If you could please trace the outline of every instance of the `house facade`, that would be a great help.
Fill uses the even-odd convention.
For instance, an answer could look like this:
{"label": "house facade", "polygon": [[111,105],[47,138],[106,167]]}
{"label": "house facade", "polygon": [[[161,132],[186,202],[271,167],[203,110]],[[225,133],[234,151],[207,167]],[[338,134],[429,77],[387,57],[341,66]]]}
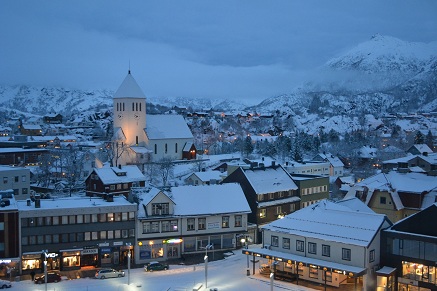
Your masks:
{"label": "house facade", "polygon": [[30,169],[22,167],[2,166],[0,164],[0,190],[12,190],[15,198],[18,199],[25,199],[29,198],[30,192]]}
{"label": "house facade", "polygon": [[[282,217],[299,209],[301,200],[298,194],[298,188],[289,174],[284,168],[279,165],[273,165],[269,167],[253,167],[246,169],[239,167],[225,178],[221,183],[239,183],[251,208],[251,213],[249,214],[248,221],[259,226]],[[255,240],[259,241],[261,238],[258,234]]]}
{"label": "house facade", "polygon": [[85,181],[86,187],[86,196],[105,196],[109,194],[116,195],[123,195],[127,198],[131,187],[136,186],[136,187],[145,186],[146,177],[141,172],[136,165],[131,165],[121,166],[117,167],[113,167],[105,166],[101,168],[94,168]]}
{"label": "house facade", "polygon": [[122,196],[107,200],[96,198],[73,197],[54,199],[18,200],[17,205],[19,212],[19,235],[21,239],[20,248],[20,274],[29,274],[33,271],[37,273],[43,272],[44,263],[47,259],[47,270],[75,270],[90,266],[95,267],[126,266],[128,251],[133,249],[135,242],[135,225],[137,210],[137,205],[129,202]]}
{"label": "house facade", "polygon": [[329,176],[343,176],[344,172],[344,165],[342,161],[337,157],[329,153],[321,153],[317,155],[311,160],[315,161],[324,162],[329,162],[330,165],[329,170]]}
{"label": "house facade", "polygon": [[18,209],[15,198],[11,190],[7,191],[0,191],[0,265],[4,267],[0,269],[0,276],[6,277],[7,273],[7,269],[19,269],[20,256],[19,247],[20,243],[19,228],[19,220]]}
{"label": "house facade", "polygon": [[373,210],[378,213],[385,214],[392,222],[396,222],[421,210],[429,206],[437,200],[437,181],[436,177],[427,175],[424,173],[406,173],[391,171],[387,173],[380,173],[370,177],[354,185],[345,196],[345,199],[357,197]]}
{"label": "house facade", "polygon": [[341,290],[343,284],[354,282],[356,290],[375,290],[375,279],[374,272],[379,266],[380,240],[380,232],[391,225],[385,215],[377,214],[366,207],[354,207],[354,203],[340,205],[325,199],[311,206],[307,207],[288,215],[283,218],[262,226],[263,238],[263,248],[243,250],[246,255],[260,258],[260,264],[265,268],[269,268],[276,278],[306,280],[329,286],[337,286]]}
{"label": "house facade", "polygon": [[[131,193],[139,203],[137,227],[136,263],[141,264],[153,260],[166,260],[201,252],[205,252],[207,247],[212,250],[226,250],[236,249],[236,239],[247,232],[247,217],[250,209],[239,184],[225,184],[227,185],[187,186],[173,187],[168,194],[152,187],[133,188]],[[195,205],[193,201],[199,201]]]}
{"label": "house facade", "polygon": [[300,195],[301,201],[300,208],[306,207],[316,203],[321,200],[329,198],[329,177],[325,176],[297,174],[292,174],[291,177],[298,187],[298,191]]}

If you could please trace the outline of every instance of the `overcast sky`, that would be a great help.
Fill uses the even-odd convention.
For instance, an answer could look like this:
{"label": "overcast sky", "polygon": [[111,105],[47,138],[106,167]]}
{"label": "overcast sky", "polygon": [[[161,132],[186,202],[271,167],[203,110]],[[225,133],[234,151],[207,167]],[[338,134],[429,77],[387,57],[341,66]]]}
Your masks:
{"label": "overcast sky", "polygon": [[40,1],[1,0],[0,5],[0,85],[26,84],[40,86],[62,86],[67,88],[116,90],[124,78],[130,66],[133,75],[147,96],[178,96],[236,98],[256,101],[289,92],[305,78],[310,78],[312,70],[360,43],[368,40],[377,33],[415,42],[429,42],[437,40],[437,0],[382,1],[378,0],[355,1],[351,0],[259,1],[254,0],[190,1],[112,1],[108,0]]}

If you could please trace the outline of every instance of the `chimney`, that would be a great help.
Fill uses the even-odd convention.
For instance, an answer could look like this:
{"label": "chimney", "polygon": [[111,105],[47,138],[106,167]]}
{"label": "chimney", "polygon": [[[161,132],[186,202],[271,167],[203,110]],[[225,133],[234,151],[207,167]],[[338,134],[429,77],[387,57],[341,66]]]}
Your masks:
{"label": "chimney", "polygon": [[41,206],[41,201],[40,197],[41,198],[39,194],[36,194],[35,197],[35,208],[40,208]]}
{"label": "chimney", "polygon": [[106,201],[109,202],[114,202],[113,195],[114,194],[106,194]]}

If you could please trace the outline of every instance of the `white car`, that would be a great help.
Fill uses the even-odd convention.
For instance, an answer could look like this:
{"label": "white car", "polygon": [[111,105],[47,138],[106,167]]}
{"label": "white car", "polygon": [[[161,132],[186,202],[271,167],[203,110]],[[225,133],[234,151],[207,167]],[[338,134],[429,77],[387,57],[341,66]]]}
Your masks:
{"label": "white car", "polygon": [[12,286],[10,281],[2,280],[0,280],[0,289],[9,288],[13,287]]}
{"label": "white car", "polygon": [[97,271],[95,275],[95,278],[100,279],[112,278],[123,277],[125,276],[125,272],[123,270],[107,269],[102,269],[98,271]]}

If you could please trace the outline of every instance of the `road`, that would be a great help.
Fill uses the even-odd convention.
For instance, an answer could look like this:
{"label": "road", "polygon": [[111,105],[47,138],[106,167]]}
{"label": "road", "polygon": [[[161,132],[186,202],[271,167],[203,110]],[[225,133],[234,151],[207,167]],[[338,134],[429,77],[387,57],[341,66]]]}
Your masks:
{"label": "road", "polygon": [[[126,276],[122,278],[107,279],[103,280],[89,278],[85,278],[73,280],[67,280],[57,283],[51,283],[47,284],[47,291],[92,291],[131,291],[136,290],[159,291],[191,291],[196,284],[200,283],[203,285],[201,291],[208,290],[216,288],[220,291],[254,290],[267,291],[271,290],[270,281],[258,274],[254,276],[247,276],[246,271],[246,256],[240,253],[242,252],[237,250],[232,255],[223,260],[210,262],[208,264],[207,281],[208,288],[205,288],[205,268],[204,264],[187,266],[181,265],[170,265],[170,269],[166,271],[146,272],[142,269],[131,269],[129,278],[126,270]],[[19,282],[13,282],[13,287],[9,290],[29,290],[42,291],[46,290],[44,284],[40,285],[35,284],[29,280]],[[308,291],[312,289],[294,285],[290,283],[274,282],[274,290]],[[128,285],[128,278],[131,283]]]}

